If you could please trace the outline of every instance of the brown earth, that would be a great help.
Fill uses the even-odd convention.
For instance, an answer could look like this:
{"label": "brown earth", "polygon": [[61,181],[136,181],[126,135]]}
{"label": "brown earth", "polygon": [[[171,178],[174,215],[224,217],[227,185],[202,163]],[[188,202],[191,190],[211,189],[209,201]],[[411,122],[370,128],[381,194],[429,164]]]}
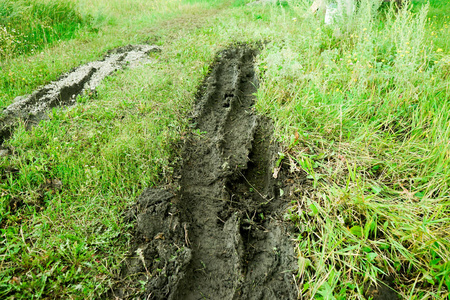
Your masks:
{"label": "brown earth", "polygon": [[[141,299],[298,299],[294,276],[297,268],[293,245],[289,239],[289,231],[282,218],[287,202],[281,191],[284,187],[272,177],[278,147],[272,138],[273,127],[269,120],[256,114],[253,108],[258,82],[253,66],[255,51],[244,45],[221,52],[218,59],[205,83],[192,119],[193,133],[185,146],[178,190],[148,189],[139,197],[138,202],[129,215],[128,221],[136,220],[135,242],[131,254],[122,271],[123,281],[114,291],[112,297],[130,298],[140,294]],[[140,288],[138,281],[144,286],[144,293]]]}

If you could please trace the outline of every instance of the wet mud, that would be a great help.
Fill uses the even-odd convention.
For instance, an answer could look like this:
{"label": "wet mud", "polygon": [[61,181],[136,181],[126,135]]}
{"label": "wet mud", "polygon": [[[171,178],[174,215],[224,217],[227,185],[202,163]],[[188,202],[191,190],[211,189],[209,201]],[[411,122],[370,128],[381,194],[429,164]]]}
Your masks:
{"label": "wet mud", "polygon": [[383,280],[378,280],[378,281],[376,285],[373,284],[364,286],[365,291],[365,295],[367,299],[380,300],[397,300],[401,299],[400,295],[396,292],[395,287],[393,280],[394,279],[389,277]]}
{"label": "wet mud", "polygon": [[0,155],[7,155],[6,149],[1,148],[2,143],[11,136],[19,119],[24,120],[28,127],[38,123],[42,119],[47,118],[48,111],[53,107],[66,106],[72,105],[76,103],[76,97],[84,93],[94,93],[97,86],[108,76],[118,70],[127,67],[134,67],[149,60],[148,53],[156,51],[160,51],[160,47],[147,45],[130,45],[110,51],[101,61],[91,62],[76,68],[69,72],[63,75],[57,80],[46,85],[29,95],[16,97],[15,101],[0,113]]}
{"label": "wet mud", "polygon": [[256,115],[253,108],[258,82],[253,65],[256,52],[245,45],[222,51],[202,89],[192,120],[193,132],[185,146],[178,189],[174,190],[151,188],[144,191],[127,217],[127,222],[136,221],[134,243],[121,275],[123,279],[110,296],[114,298],[165,299],[297,299],[297,290],[294,277],[297,269],[294,247],[289,238],[290,231],[282,216],[288,203],[284,197],[282,181],[274,179],[273,173],[278,145],[272,140],[273,125],[269,119]]}

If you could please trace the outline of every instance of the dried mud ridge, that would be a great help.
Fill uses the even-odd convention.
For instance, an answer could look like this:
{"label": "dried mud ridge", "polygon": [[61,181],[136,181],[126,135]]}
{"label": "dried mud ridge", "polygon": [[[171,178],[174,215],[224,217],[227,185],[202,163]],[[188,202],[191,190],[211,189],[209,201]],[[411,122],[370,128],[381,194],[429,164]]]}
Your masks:
{"label": "dried mud ridge", "polygon": [[2,150],[1,144],[11,136],[19,119],[24,120],[28,126],[36,124],[41,120],[47,117],[48,110],[54,107],[74,105],[76,101],[76,97],[84,93],[92,93],[102,81],[116,71],[128,67],[134,67],[149,60],[148,53],[156,51],[160,51],[160,47],[147,45],[129,45],[110,51],[102,60],[91,62],[76,68],[69,72],[63,75],[57,80],[46,85],[29,95],[21,96],[17,97],[12,104],[2,111],[0,115],[0,151]]}
{"label": "dried mud ridge", "polygon": [[[180,171],[180,188],[177,192],[152,188],[144,191],[128,215],[128,221],[136,220],[135,244],[122,270],[123,282],[111,293],[114,298],[131,298],[137,296],[142,299],[178,299],[182,300],[205,299],[297,299],[294,275],[297,269],[293,245],[289,239],[289,230],[281,219],[288,201],[280,195],[281,184],[272,177],[277,146],[272,139],[273,126],[268,119],[258,116],[253,110],[258,81],[253,68],[255,51],[243,45],[221,52],[210,75],[206,80],[195,111],[192,124],[195,129],[184,150],[183,165]],[[139,281],[145,283],[145,293],[140,288]]]}

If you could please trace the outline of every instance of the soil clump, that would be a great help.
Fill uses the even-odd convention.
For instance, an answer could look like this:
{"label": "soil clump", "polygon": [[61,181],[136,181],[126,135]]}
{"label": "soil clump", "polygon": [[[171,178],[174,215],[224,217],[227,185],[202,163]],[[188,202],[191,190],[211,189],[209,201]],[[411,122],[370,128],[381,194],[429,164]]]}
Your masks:
{"label": "soil clump", "polygon": [[393,278],[388,277],[383,280],[378,280],[378,281],[376,285],[372,284],[371,285],[367,284],[364,286],[365,291],[365,295],[368,299],[379,300],[396,300],[401,299],[399,295],[396,291],[394,285]]}
{"label": "soil clump", "polygon": [[102,60],[91,62],[76,68],[69,72],[63,75],[57,80],[46,85],[29,95],[21,96],[17,97],[11,105],[4,109],[0,115],[0,148],[1,154],[7,154],[1,146],[2,143],[11,136],[19,119],[24,120],[28,127],[38,123],[42,119],[47,118],[47,111],[53,107],[74,105],[76,102],[76,97],[84,93],[94,93],[98,85],[108,76],[118,70],[127,67],[133,67],[149,61],[148,53],[161,50],[159,46],[141,45],[128,45],[110,51]]}
{"label": "soil clump", "polygon": [[254,58],[257,51],[242,45],[221,52],[202,88],[192,120],[193,133],[186,142],[180,174],[179,189],[175,191],[153,188],[145,190],[127,217],[127,221],[136,221],[134,241],[131,253],[122,270],[122,281],[111,293],[110,297],[123,298],[137,297],[144,299],[298,299],[294,275],[298,269],[295,257],[294,246],[289,239],[290,228],[282,219],[288,202],[282,195],[283,183],[274,179],[273,174],[278,147],[272,138],[273,126],[270,120],[256,114],[253,108],[258,82],[254,69]]}

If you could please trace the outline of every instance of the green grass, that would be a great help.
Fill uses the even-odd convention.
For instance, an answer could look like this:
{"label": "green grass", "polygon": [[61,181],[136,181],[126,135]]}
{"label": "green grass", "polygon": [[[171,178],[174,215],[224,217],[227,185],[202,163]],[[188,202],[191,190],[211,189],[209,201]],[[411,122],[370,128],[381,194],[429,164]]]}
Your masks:
{"label": "green grass", "polygon": [[53,74],[48,70],[54,68],[53,60],[41,61],[39,67],[24,71],[20,70],[24,66],[17,61],[25,62],[47,47],[53,44],[78,37],[80,31],[95,34],[96,30],[93,18],[89,15],[80,12],[75,1],[25,0],[0,0],[0,108],[4,107],[10,103],[13,97],[30,91],[30,88],[48,81]]}
{"label": "green grass", "polygon": [[[198,84],[206,74],[208,65],[222,45],[214,45],[215,36],[203,28],[196,30],[195,26],[206,21],[210,13],[201,5],[179,5],[179,1],[174,1],[174,7],[155,8],[154,16],[143,16],[141,29],[154,30],[150,35],[146,32],[140,34],[139,39],[144,40],[154,35],[162,36],[158,43],[165,47],[164,53],[153,57],[158,62],[137,69],[120,72],[98,90],[98,98],[81,98],[77,107],[53,111],[51,119],[28,131],[21,126],[7,144],[15,153],[0,160],[1,230],[0,297],[14,297],[18,299],[43,298],[96,298],[106,291],[117,277],[117,268],[128,249],[128,224],[122,224],[123,214],[145,187],[160,183],[170,183],[171,169],[168,159],[178,153],[171,145],[185,133],[186,118]],[[61,50],[57,47],[46,49],[50,54],[40,54],[46,59],[64,60],[68,55],[54,56]],[[197,20],[187,27],[184,20],[175,18],[182,12],[191,14]],[[115,35],[117,31],[104,38],[112,45],[118,46]],[[124,36],[123,44],[136,41],[136,37]],[[89,55],[71,58],[74,65]],[[206,35],[202,45],[198,45],[195,38]],[[168,10],[166,16],[158,17],[160,10]],[[81,44],[85,41],[74,40],[68,43]],[[105,42],[100,38],[93,44]],[[21,68],[22,75],[28,71]],[[60,44],[65,49],[67,44]]]}
{"label": "green grass", "polygon": [[89,24],[90,20],[89,16],[83,16],[77,10],[75,2],[71,1],[16,0],[0,0],[0,59],[3,60],[20,55],[25,54],[32,53],[58,41],[74,38],[77,30]]}
{"label": "green grass", "polygon": [[[152,55],[153,64],[120,72],[100,86],[96,98],[82,98],[76,107],[54,110],[50,118],[28,132],[22,124],[7,145],[14,151],[12,156],[0,158],[0,298],[97,298],[117,280],[118,268],[128,248],[130,225],[122,222],[123,213],[146,186],[170,184],[172,168],[180,152],[177,145],[187,133],[187,115],[194,101],[196,89],[207,72],[216,52],[235,42],[269,41],[256,59],[261,81],[256,109],[274,118],[276,135],[284,147],[285,161],[299,179],[286,218],[296,225],[295,239],[300,271],[296,276],[303,299],[363,299],[363,284],[390,275],[404,299],[447,299],[450,287],[449,146],[449,92],[448,4],[443,1],[432,2],[428,12],[420,9],[425,3],[417,1],[412,14],[409,10],[381,15],[371,8],[375,1],[364,1],[360,13],[335,29],[307,12],[307,2],[292,0],[288,6],[245,6],[243,1],[135,1],[130,5],[121,0],[78,0],[76,6],[81,15],[91,15],[98,32],[82,28],[72,40],[58,42],[34,54],[22,55],[3,62],[0,72],[0,106],[7,106],[15,96],[30,92],[40,85],[79,64],[99,57],[113,47],[149,40],[163,47],[162,53]],[[308,183],[301,183],[304,175]]]}
{"label": "green grass", "polygon": [[386,17],[378,17],[369,6],[360,9],[360,15],[342,25],[340,32],[321,26],[314,16],[305,16],[296,28],[285,28],[289,33],[281,45],[274,45],[260,56],[260,71],[266,79],[258,92],[260,109],[276,119],[279,138],[288,146],[286,151],[292,168],[301,170],[310,181],[306,186],[298,186],[297,196],[287,217],[298,224],[298,255],[303,267],[298,283],[307,298],[330,299],[361,299],[361,287],[356,284],[386,275],[394,278],[395,285],[404,299],[447,299],[450,290],[449,239],[449,174],[448,84],[448,49],[439,48],[445,35],[432,34],[437,21],[428,21],[426,8],[413,15],[406,9],[396,14],[392,12]]}

